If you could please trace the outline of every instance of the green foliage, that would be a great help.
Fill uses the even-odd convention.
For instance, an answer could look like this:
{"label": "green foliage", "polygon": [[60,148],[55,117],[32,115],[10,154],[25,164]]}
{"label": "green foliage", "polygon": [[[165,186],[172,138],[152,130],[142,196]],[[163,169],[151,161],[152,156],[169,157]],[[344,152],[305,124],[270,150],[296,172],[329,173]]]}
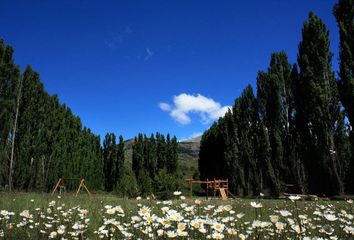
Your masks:
{"label": "green foliage", "polygon": [[137,178],[137,180],[141,196],[147,196],[153,193],[153,181],[147,173],[142,169],[140,169]]}
{"label": "green foliage", "polygon": [[154,183],[156,196],[160,199],[164,199],[163,200],[171,198],[173,196],[173,192],[179,189],[179,183],[178,178],[175,174],[173,175],[168,173],[168,172],[165,168],[159,170],[157,175],[156,175]]}
{"label": "green foliage", "polygon": [[119,194],[124,197],[130,197],[128,198],[136,197],[138,193],[137,191],[138,187],[137,181],[134,172],[130,169],[132,168],[124,167],[123,167],[121,175],[119,177],[117,187],[116,189]]}
{"label": "green foliage", "polygon": [[107,133],[103,143],[103,160],[104,164],[103,168],[104,178],[104,184],[105,190],[109,192],[113,191],[117,187],[118,179],[122,173],[122,170],[124,162],[124,141],[122,136],[119,137],[119,144],[116,144],[116,136],[112,133]]}
{"label": "green foliage", "polygon": [[335,123],[338,119],[339,106],[337,96],[337,92],[334,75],[331,69],[331,64],[332,54],[329,50],[330,43],[328,30],[322,21],[311,12],[308,21],[304,23],[302,34],[302,40],[299,45],[298,64],[300,69],[299,76],[299,87],[297,93],[296,113],[297,123],[297,128],[299,133],[301,145],[301,158],[306,168],[307,176],[308,189],[310,193],[325,194],[327,195],[340,194],[344,192],[344,185],[342,180],[339,175],[339,162],[338,155],[333,153],[337,150],[334,141]]}
{"label": "green foliage", "polygon": [[[353,126],[354,122],[354,50],[354,0],[339,0],[337,4],[334,7],[334,14],[336,18],[339,30],[340,42],[339,49],[340,59],[340,69],[339,73],[338,86],[340,94],[341,101],[344,107],[351,126]],[[348,173],[346,177],[346,184],[347,192],[354,194],[354,153],[349,162],[349,168]],[[351,143],[351,151],[354,152],[354,141],[353,132],[351,131],[350,135],[352,136],[350,141]]]}
{"label": "green foliage", "polygon": [[4,186],[8,183],[9,171],[9,165],[12,139],[13,121],[15,117],[15,112],[18,88],[20,81],[20,71],[18,66],[14,64],[13,57],[13,49],[11,46],[5,45],[4,41],[0,38],[0,186]]}
{"label": "green foliage", "polygon": [[[32,190],[39,189],[49,192],[60,177],[76,177],[85,179],[90,189],[101,189],[103,173],[101,154],[100,138],[91,133],[90,129],[83,127],[80,118],[74,116],[69,108],[60,104],[57,95],[51,96],[46,92],[38,74],[28,66],[21,76],[18,68],[14,63],[12,57],[13,49],[9,46],[5,46],[2,40],[0,40],[0,155],[0,186],[8,184],[9,174],[9,163],[12,142],[14,146],[14,152],[12,178],[13,176],[13,188],[20,190]],[[16,139],[13,135],[17,100],[19,101],[18,116],[18,123],[16,129]],[[69,183],[67,188],[76,188],[78,183]]]}
{"label": "green foliage", "polygon": [[[354,135],[351,131],[351,125],[346,126],[345,119],[347,115],[350,122],[354,104],[353,57],[353,29],[354,5],[353,1],[340,1],[335,7],[335,13],[340,30],[341,42],[341,62],[339,86],[338,90],[331,64],[333,54],[329,51],[330,45],[329,34],[325,25],[315,14],[311,13],[302,30],[302,40],[299,45],[298,63],[299,71],[297,65],[290,66],[285,52],[272,54],[268,71],[258,73],[257,82],[257,100],[253,95],[251,87],[247,86],[240,97],[236,99],[233,108],[207,130],[202,137],[198,162],[201,179],[228,178],[231,191],[239,195],[256,195],[261,191],[276,196],[285,191],[331,195],[343,194],[345,185],[348,193],[353,191],[354,162],[352,154],[353,150]],[[345,112],[340,111],[339,96],[341,97]]]}
{"label": "green foliage", "polygon": [[[156,133],[155,137],[152,133],[149,139],[146,135],[140,134],[134,139],[132,161],[132,169],[134,172],[137,179],[138,185],[142,194],[147,195],[151,194],[155,190],[157,190],[158,184],[157,179],[162,181],[161,177],[157,178],[158,173],[163,169],[170,175],[175,175],[177,171],[178,167],[178,151],[177,153],[178,145],[177,139],[175,136],[171,139],[168,133],[166,139],[161,133]],[[155,189],[152,187],[155,186]]]}

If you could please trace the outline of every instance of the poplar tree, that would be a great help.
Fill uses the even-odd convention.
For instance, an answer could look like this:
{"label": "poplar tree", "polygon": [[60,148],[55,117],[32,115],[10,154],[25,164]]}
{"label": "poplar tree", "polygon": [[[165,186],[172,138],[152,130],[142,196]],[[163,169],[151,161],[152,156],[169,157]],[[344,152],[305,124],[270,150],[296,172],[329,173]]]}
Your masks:
{"label": "poplar tree", "polygon": [[116,139],[115,135],[112,133],[107,133],[104,140],[103,145],[103,149],[104,169],[104,184],[105,190],[109,192],[113,190],[114,188],[115,176],[115,170],[116,172],[115,166],[115,162],[117,158]]}
{"label": "poplar tree", "polygon": [[[337,4],[334,7],[334,14],[336,18],[339,29],[340,43],[339,47],[340,61],[340,65],[338,85],[340,94],[341,101],[346,111],[351,127],[353,127],[354,123],[354,53],[354,0],[339,0]],[[346,192],[354,194],[354,153],[353,155],[350,160],[349,166],[348,173],[346,177]],[[354,152],[354,134],[352,129],[350,132],[351,151]]]}
{"label": "poplar tree", "polygon": [[332,54],[329,50],[330,43],[329,38],[329,32],[324,24],[314,13],[310,13],[308,21],[305,22],[302,32],[302,40],[299,45],[298,64],[300,69],[299,78],[299,93],[296,112],[297,122],[297,127],[299,131],[302,145],[302,156],[307,173],[308,191],[312,193],[331,195],[343,193],[343,183],[340,178],[338,171],[338,157],[334,140],[334,125],[339,109],[335,94],[335,83],[334,74],[331,69],[331,64]]}
{"label": "poplar tree", "polygon": [[123,169],[125,158],[124,144],[124,140],[122,135],[120,135],[119,138],[119,142],[117,148],[117,158],[115,166],[115,175],[116,173],[115,180],[116,185],[118,181],[118,179],[122,176],[123,172]]}
{"label": "poplar tree", "polygon": [[[12,167],[10,167],[11,163],[11,158],[14,162],[14,160],[11,156],[11,151],[13,140],[13,135],[14,121],[16,113],[16,105],[18,93],[20,80],[20,72],[18,66],[14,63],[13,56],[13,49],[10,45],[5,45],[4,41],[0,38],[0,186],[4,185],[9,183],[9,178],[11,178],[13,173]],[[10,189],[12,184],[11,183],[9,187]]]}
{"label": "poplar tree", "polygon": [[243,195],[251,195],[254,193],[259,192],[259,184],[260,184],[255,153],[256,135],[257,122],[258,117],[257,106],[257,102],[255,96],[254,96],[252,87],[249,84],[244,90],[241,95],[241,97],[237,99],[233,108],[235,122],[237,122],[237,133],[239,140],[239,152],[240,164],[243,169],[243,173],[244,183],[242,187]]}

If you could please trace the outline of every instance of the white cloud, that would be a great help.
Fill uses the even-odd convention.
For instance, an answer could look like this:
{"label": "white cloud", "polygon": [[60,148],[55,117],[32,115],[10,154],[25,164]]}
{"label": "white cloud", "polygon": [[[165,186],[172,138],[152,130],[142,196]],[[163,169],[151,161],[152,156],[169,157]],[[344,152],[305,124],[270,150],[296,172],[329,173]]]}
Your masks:
{"label": "white cloud", "polygon": [[159,103],[159,108],[164,111],[168,111],[167,112],[171,111],[171,106],[169,104],[165,103]]}
{"label": "white cloud", "polygon": [[144,60],[146,61],[150,59],[154,54],[154,52],[149,48],[147,48],[145,49],[146,53]]}
{"label": "white cloud", "polygon": [[214,120],[216,120],[220,117],[224,116],[228,109],[232,107],[228,106],[223,106],[219,103],[214,101],[212,98],[208,98],[200,94],[194,95],[187,94],[183,93],[173,97],[174,106],[172,107],[166,103],[160,103],[159,107],[164,111],[170,112],[170,116],[178,122],[182,124],[187,124],[191,123],[191,119],[188,115],[192,113],[199,115],[203,124],[207,124]]}

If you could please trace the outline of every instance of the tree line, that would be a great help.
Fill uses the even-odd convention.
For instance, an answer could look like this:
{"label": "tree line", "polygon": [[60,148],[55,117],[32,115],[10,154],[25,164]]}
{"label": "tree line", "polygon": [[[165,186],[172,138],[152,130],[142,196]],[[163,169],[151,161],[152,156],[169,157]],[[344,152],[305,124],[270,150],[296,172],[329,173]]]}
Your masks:
{"label": "tree line", "polygon": [[12,47],[4,44],[4,40],[0,40],[0,160],[0,186],[6,186],[10,189],[32,190],[37,189],[49,191],[61,176],[72,177],[79,176],[86,179],[90,188],[99,188],[102,184],[103,173],[102,168],[100,138],[92,133],[90,129],[83,126],[80,118],[74,115],[69,107],[60,103],[57,95],[48,95],[41,81],[39,74],[28,65],[21,75],[18,65],[14,64]]}
{"label": "tree line", "polygon": [[179,183],[177,174],[178,164],[178,144],[177,139],[174,135],[172,139],[168,133],[166,137],[160,133],[154,134],[149,137],[140,133],[134,140],[132,156],[132,168],[136,177],[138,186],[140,186],[141,193],[145,195],[155,192],[166,199],[173,190],[177,190]]}
{"label": "tree line", "polygon": [[[89,189],[94,190],[117,191],[126,196],[131,196],[138,193],[149,194],[155,191],[159,191],[175,189],[175,182],[173,178],[177,171],[177,140],[175,136],[171,139],[169,133],[166,138],[159,133],[149,138],[140,134],[135,140],[133,146],[133,161],[131,165],[125,162],[125,141],[121,135],[116,139],[115,133],[107,133],[101,146],[100,136],[96,135],[88,128],[83,125],[79,117],[74,115],[68,106],[61,104],[57,95],[50,95],[45,89],[40,79],[40,75],[29,66],[21,73],[19,66],[15,64],[13,57],[13,48],[0,39],[0,188],[4,188],[28,191],[37,190],[49,192],[60,177],[71,178],[84,178]],[[70,189],[78,187],[78,181],[68,181],[65,186]],[[153,183],[160,183],[157,189]]]}
{"label": "tree line", "polygon": [[332,69],[332,54],[330,50],[329,32],[321,19],[311,12],[302,29],[302,39],[298,47],[297,64],[290,64],[285,52],[272,53],[267,71],[259,71],[257,78],[257,90],[255,95],[251,86],[247,86],[229,111],[206,131],[202,137],[198,163],[201,179],[229,178],[230,191],[242,196],[249,195],[256,195],[262,192],[267,192],[271,195],[276,196],[283,192],[310,193],[331,196],[354,192],[354,134],[352,128],[354,120],[354,0],[341,0],[334,6],[334,13],[339,27],[340,39],[340,68],[337,80]]}

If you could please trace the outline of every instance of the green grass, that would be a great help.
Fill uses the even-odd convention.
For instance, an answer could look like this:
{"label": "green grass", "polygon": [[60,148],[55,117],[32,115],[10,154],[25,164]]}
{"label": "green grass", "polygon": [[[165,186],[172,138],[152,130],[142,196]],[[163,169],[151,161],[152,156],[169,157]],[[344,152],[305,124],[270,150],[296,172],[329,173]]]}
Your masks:
{"label": "green grass", "polygon": [[[132,216],[137,215],[139,208],[143,205],[149,206],[155,215],[161,215],[161,208],[164,204],[151,200],[140,200],[119,198],[112,194],[94,194],[90,199],[86,194],[82,194],[75,198],[72,193],[68,193],[60,198],[56,195],[33,193],[13,193],[11,194],[2,192],[0,195],[0,210],[14,211],[15,215],[11,218],[11,222],[16,223],[21,222],[20,212],[27,210],[34,215],[39,208],[45,213],[50,201],[56,201],[55,208],[60,206],[67,210],[77,207],[88,210],[87,218],[91,219],[84,236],[94,240],[99,236],[93,232],[102,226],[105,215],[104,209],[106,205],[110,205],[114,206],[121,205],[125,212],[125,216],[119,219],[123,223],[129,223]],[[297,215],[306,215],[313,223],[320,224],[331,224],[338,236],[349,236],[344,233],[338,223],[321,221],[314,220],[319,216],[313,215],[314,210],[323,208],[322,211],[333,211],[336,216],[340,216],[340,211],[345,211],[349,214],[354,214],[353,205],[345,201],[296,201],[297,209],[294,203],[289,200],[259,199],[239,199],[223,201],[219,199],[212,199],[206,202],[204,198],[197,198],[202,200],[202,204],[196,213],[206,217],[206,213],[203,207],[209,205],[219,206],[222,205],[231,205],[235,213],[244,213],[245,215],[242,219],[242,223],[238,222],[236,226],[246,232],[248,224],[257,218],[262,221],[270,221],[269,215],[273,215],[277,210],[288,210],[292,213],[293,220],[298,221]],[[20,239],[25,236],[26,238],[37,239],[41,236],[45,240],[49,235],[42,235],[38,233],[34,233],[30,230],[22,232],[15,227],[10,231],[8,231],[5,239]],[[174,199],[171,207],[183,213],[182,202],[188,205],[194,205],[195,198],[191,200],[187,199],[183,201]],[[259,209],[252,208],[249,203],[253,201],[260,203],[264,206]],[[6,224],[10,223],[2,220],[0,214],[0,228],[6,229]],[[80,221],[78,214],[73,214],[70,222]],[[308,229],[306,234],[317,235],[318,231],[317,229],[312,232]],[[223,213],[215,219],[221,219],[229,214],[228,213]],[[348,226],[354,226],[352,219]],[[289,230],[289,236],[293,236],[291,230]],[[27,236],[27,232],[31,232],[31,236]],[[194,217],[185,212],[186,216]],[[254,238],[259,235],[254,234]],[[60,216],[59,211],[56,212]],[[60,221],[64,221],[62,217]],[[286,221],[285,218],[281,221]]]}

